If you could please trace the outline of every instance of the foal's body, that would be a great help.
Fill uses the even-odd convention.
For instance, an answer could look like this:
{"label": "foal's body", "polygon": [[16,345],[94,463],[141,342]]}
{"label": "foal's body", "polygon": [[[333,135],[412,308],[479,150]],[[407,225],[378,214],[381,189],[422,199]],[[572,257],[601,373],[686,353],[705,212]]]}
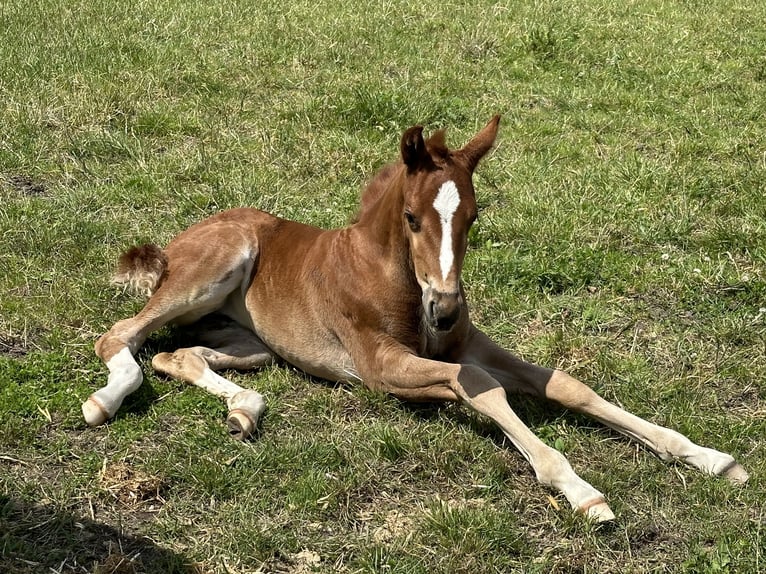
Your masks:
{"label": "foal's body", "polygon": [[139,386],[143,376],[133,356],[150,332],[167,323],[191,324],[214,312],[234,321],[201,334],[203,345],[154,356],[155,369],[201,387],[227,400],[230,410],[228,423],[233,436],[247,438],[265,407],[260,393],[242,388],[216,374],[214,370],[255,368],[280,358],[310,374],[333,381],[356,379],[402,398],[419,401],[446,400],[462,402],[494,420],[534,468],[539,481],[561,490],[573,507],[600,521],[614,518],[601,493],[578,476],[561,454],[542,443],[517,417],[506,401],[506,392],[520,392],[549,399],[576,411],[586,413],[647,446],[664,459],[678,458],[711,474],[724,475],[736,482],[747,481],[747,473],[730,455],[696,445],[678,433],[642,420],[597,396],[590,388],[566,374],[526,363],[494,344],[470,322],[460,280],[469,227],[477,215],[471,176],[479,160],[492,147],[499,123],[497,116],[461,150],[447,150],[441,132],[425,143],[419,127],[408,129],[401,141],[402,162],[384,169],[365,191],[356,223],[341,230],[322,230],[246,208],[222,212],[185,230],[163,250],[151,245],[135,248],[122,256],[117,281],[132,283],[152,296],[137,316],[119,322],[96,343],[96,351],[111,370],[107,386],[93,394],[82,407],[88,424],[100,424],[114,416],[124,397]]}

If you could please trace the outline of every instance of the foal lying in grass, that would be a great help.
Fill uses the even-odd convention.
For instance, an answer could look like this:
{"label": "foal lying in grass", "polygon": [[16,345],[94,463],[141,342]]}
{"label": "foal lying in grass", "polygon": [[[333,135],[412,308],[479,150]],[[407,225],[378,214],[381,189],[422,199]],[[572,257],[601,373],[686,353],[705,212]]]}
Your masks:
{"label": "foal lying in grass", "polygon": [[201,387],[226,400],[230,410],[227,421],[232,436],[243,439],[251,434],[265,406],[263,397],[216,374],[217,370],[255,368],[281,359],[317,377],[335,381],[358,379],[368,386],[411,401],[458,401],[491,418],[531,464],[539,481],[561,491],[574,508],[601,522],[615,517],[600,492],[577,475],[562,454],[544,444],[521,421],[507,403],[506,393],[527,393],[591,416],[646,446],[663,459],[679,459],[707,473],[725,476],[734,482],[746,482],[748,474],[730,455],[696,445],[679,433],[647,422],[604,400],[584,384],[565,373],[524,362],[498,346],[471,323],[460,278],[469,230],[478,213],[471,176],[481,158],[492,148],[500,120],[496,116],[460,150],[448,150],[442,131],[424,141],[421,126],[408,128],[400,142],[401,162],[385,167],[365,189],[357,222],[340,230],[324,230],[269,215],[256,209],[242,208],[219,213],[183,231],[164,250],[151,244],[135,248],[122,255],[116,281],[131,284],[151,297],[138,315],[118,322],[95,345],[110,372],[108,383],[82,404],[85,420],[96,426],[114,416],[125,396],[139,388],[143,377],[134,355],[150,333],[168,323],[191,324],[215,312],[230,319],[226,325],[203,333],[200,345],[154,356],[154,369]]}

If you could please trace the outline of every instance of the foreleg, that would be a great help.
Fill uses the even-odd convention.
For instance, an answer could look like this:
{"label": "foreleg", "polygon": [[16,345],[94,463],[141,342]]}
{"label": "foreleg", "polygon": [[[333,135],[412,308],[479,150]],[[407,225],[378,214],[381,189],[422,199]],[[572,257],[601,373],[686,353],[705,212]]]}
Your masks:
{"label": "foreleg", "polygon": [[[460,401],[494,421],[530,464],[540,482],[562,492],[573,508],[598,521],[610,520],[615,517],[600,492],[576,474],[569,463],[563,455],[540,440],[519,418],[508,403],[505,389],[486,371],[476,366],[445,363],[423,359],[404,353],[390,362],[383,387],[393,394],[411,400],[451,399]],[[397,365],[394,372],[391,365]]]}
{"label": "foreleg", "polygon": [[[238,440],[245,440],[254,432],[259,418],[265,410],[265,401],[261,394],[253,390],[245,389],[214,372],[220,369],[236,369],[243,370],[256,368],[274,362],[275,356],[256,336],[242,328],[234,327],[219,332],[219,336],[229,336],[219,338],[218,343],[223,345],[215,349],[200,346],[178,350],[173,353],[160,353],[153,358],[152,364],[155,369],[176,378],[193,384],[225,400],[229,409],[227,424],[231,436]],[[215,341],[214,336],[209,336],[208,340]]]}
{"label": "foreleg", "polygon": [[523,361],[498,346],[479,330],[474,331],[462,359],[488,370],[509,392],[523,392],[551,400],[568,409],[591,416],[608,426],[644,445],[664,460],[678,459],[709,474],[724,476],[734,482],[746,482],[748,474],[731,455],[697,445],[683,435],[675,431],[649,422],[626,411],[604,399],[586,385],[562,371],[543,368]]}

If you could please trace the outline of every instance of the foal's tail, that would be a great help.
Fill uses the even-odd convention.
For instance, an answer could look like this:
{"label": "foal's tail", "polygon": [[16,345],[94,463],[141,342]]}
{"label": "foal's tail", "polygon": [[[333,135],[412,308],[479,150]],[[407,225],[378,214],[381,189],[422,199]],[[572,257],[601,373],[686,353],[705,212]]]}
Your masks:
{"label": "foal's tail", "polygon": [[120,256],[116,273],[112,278],[112,284],[125,286],[142,295],[149,297],[158,289],[165,277],[168,263],[167,255],[161,248],[153,244],[147,244],[131,248]]}

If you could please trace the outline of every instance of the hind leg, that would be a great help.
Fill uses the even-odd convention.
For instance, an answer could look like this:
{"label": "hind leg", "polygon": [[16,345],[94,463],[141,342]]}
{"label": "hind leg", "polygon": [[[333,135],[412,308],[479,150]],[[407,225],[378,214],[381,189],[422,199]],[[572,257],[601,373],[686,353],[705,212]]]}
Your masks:
{"label": "hind leg", "polygon": [[[138,390],[144,377],[134,357],[150,333],[181,316],[189,316],[196,317],[196,314],[205,314],[219,304],[214,297],[209,301],[196,301],[177,304],[174,297],[165,296],[171,291],[160,289],[136,316],[118,322],[96,342],[95,349],[97,355],[106,363],[109,373],[107,385],[94,393],[82,404],[83,417],[90,426],[97,426],[114,417],[126,396]],[[225,292],[217,297],[223,300]]]}
{"label": "hind leg", "polygon": [[153,358],[152,365],[158,371],[190,383],[226,400],[229,411],[227,422],[230,435],[237,440],[245,440],[254,432],[259,418],[265,409],[265,403],[262,395],[256,391],[245,389],[214,372],[214,370],[227,369],[247,370],[273,363],[276,357],[260,339],[250,331],[235,324],[231,324],[222,329],[205,332],[201,341],[216,348],[201,346],[179,349],[172,353],[160,353]]}
{"label": "hind leg", "polygon": [[91,395],[82,405],[82,413],[88,425],[93,426],[101,425],[116,414],[125,397],[139,388],[143,380],[143,376],[139,366],[133,356],[143,343],[150,332],[160,327],[168,321],[162,313],[153,312],[155,308],[150,302],[138,315],[118,322],[96,342],[95,349],[97,355],[106,363],[109,373],[107,384]]}
{"label": "hind leg", "polygon": [[109,370],[108,384],[94,393],[82,404],[82,411],[86,422],[92,426],[100,425],[115,415],[126,396],[139,388],[143,377],[134,355],[151,332],[172,321],[190,323],[220,308],[233,291],[242,288],[249,278],[253,263],[253,256],[244,250],[223,259],[219,254],[207,253],[204,246],[195,251],[199,261],[205,264],[204,270],[180,257],[172,258],[170,248],[168,252],[170,260],[167,277],[140,312],[132,318],[119,321],[96,342],[95,352],[106,364]]}

